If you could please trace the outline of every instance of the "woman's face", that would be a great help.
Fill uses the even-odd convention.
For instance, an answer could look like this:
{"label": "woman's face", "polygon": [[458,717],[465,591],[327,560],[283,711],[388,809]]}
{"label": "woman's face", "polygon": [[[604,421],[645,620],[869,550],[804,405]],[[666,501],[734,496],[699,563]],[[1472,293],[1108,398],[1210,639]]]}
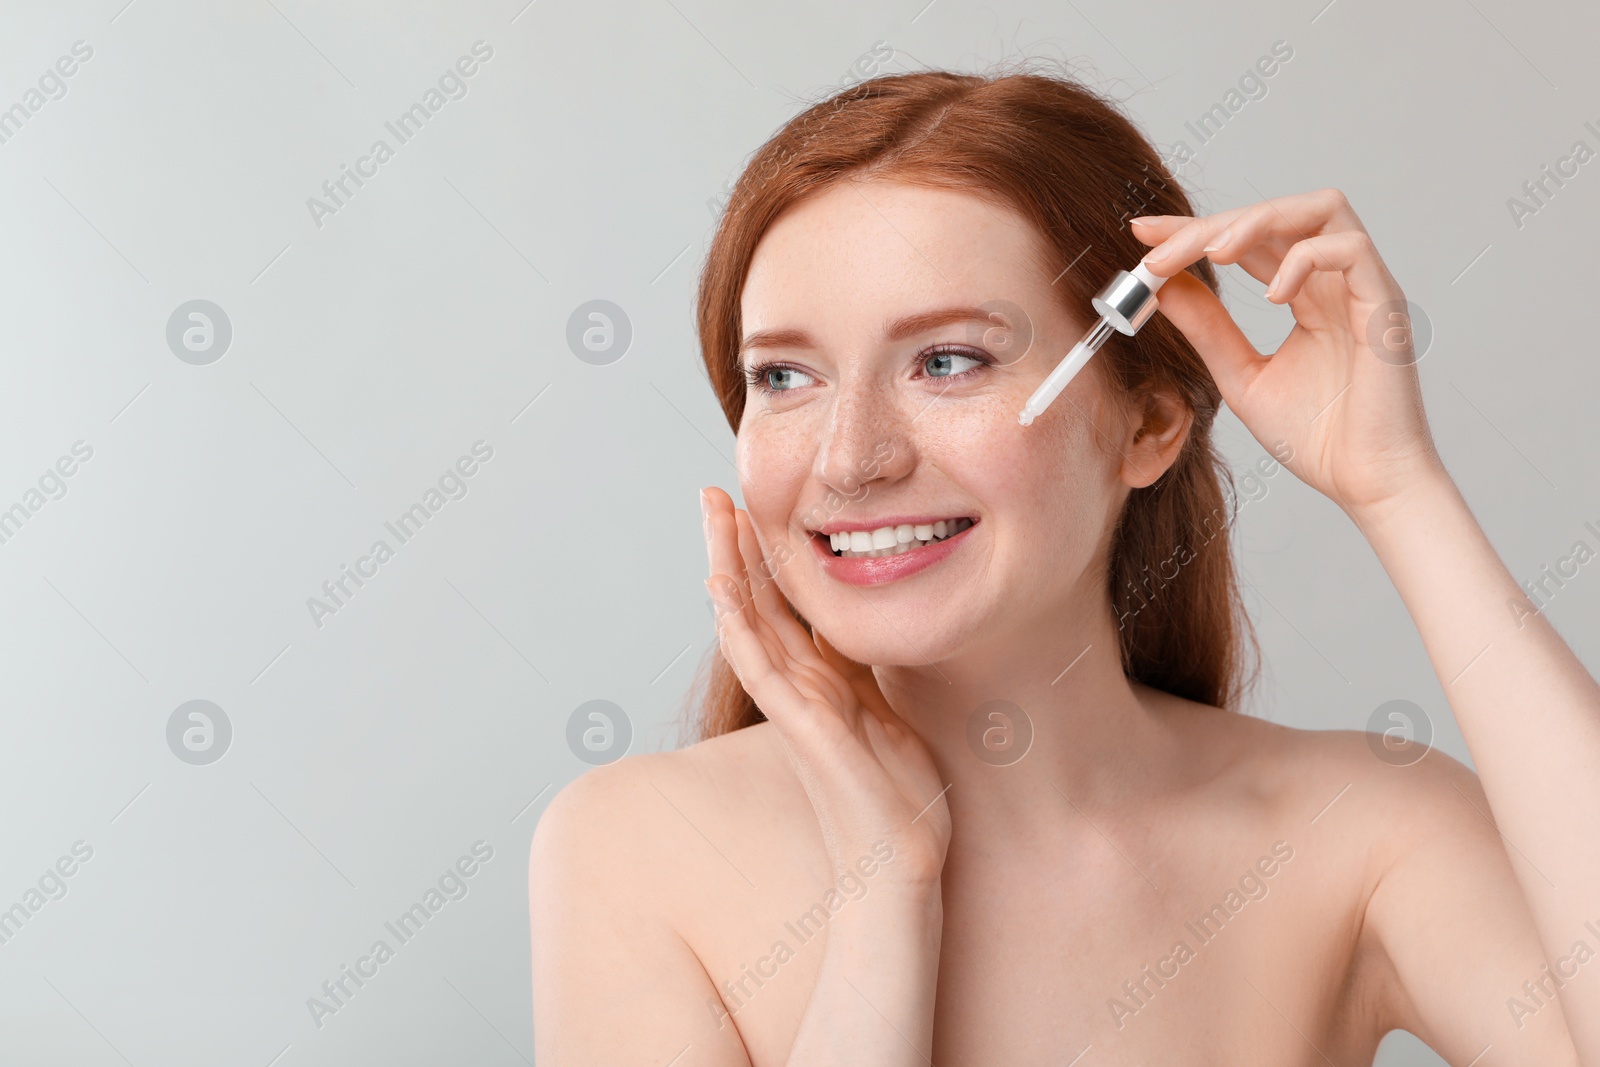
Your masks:
{"label": "woman's face", "polygon": [[[804,617],[853,660],[880,665],[915,665],[1015,643],[1038,644],[1075,608],[1104,610],[1105,584],[1090,573],[1129,486],[1152,482],[1165,463],[1142,454],[1127,416],[1102,387],[1096,357],[1031,427],[1017,421],[1025,400],[1093,321],[1064,311],[1042,243],[1019,214],[965,192],[882,181],[843,182],[783,213],[757,247],[742,296],[743,368],[754,376],[738,433],[737,460],[744,500],[778,586]],[[883,527],[894,527],[895,548],[837,555],[828,534],[851,530],[858,545]],[[952,311],[949,321],[906,322],[910,317],[979,306],[1001,311],[1000,321]],[[923,541],[941,520],[949,543]]]}

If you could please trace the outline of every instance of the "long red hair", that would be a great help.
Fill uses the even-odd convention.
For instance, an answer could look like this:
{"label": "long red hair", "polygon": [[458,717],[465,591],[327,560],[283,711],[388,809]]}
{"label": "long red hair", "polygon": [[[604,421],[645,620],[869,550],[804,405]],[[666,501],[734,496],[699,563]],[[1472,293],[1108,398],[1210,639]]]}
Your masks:
{"label": "long red hair", "polygon": [[[753,155],[732,191],[706,258],[697,293],[697,326],[705,367],[730,426],[737,434],[748,389],[739,362],[741,293],[756,246],[768,226],[785,208],[848,177],[891,179],[997,197],[1031,221],[1063,273],[1054,286],[1070,313],[1081,316],[1104,281],[1149,250],[1127,230],[1126,219],[1140,215],[1194,215],[1193,206],[1156,151],[1113,101],[1072,80],[1025,71],[990,75],[924,71],[875,77],[816,103],[794,117]],[[1181,333],[1159,314],[1130,339],[1118,335],[1096,355],[1099,374],[1129,395],[1148,387],[1169,389],[1183,398],[1196,415],[1180,455],[1153,485],[1131,491],[1115,529],[1106,566],[1108,595],[1118,619],[1123,672],[1132,679],[1188,699],[1235,711],[1259,672],[1259,651],[1238,591],[1229,533],[1237,506],[1230,468],[1213,444],[1211,430],[1221,397],[1206,365]],[[699,741],[765,720],[713,642],[685,702],[689,737]],[[1188,269],[1215,292],[1219,286],[1212,265],[1204,258]],[[1164,571],[1186,552],[1193,555],[1170,579]],[[1254,654],[1247,675],[1246,638]]]}

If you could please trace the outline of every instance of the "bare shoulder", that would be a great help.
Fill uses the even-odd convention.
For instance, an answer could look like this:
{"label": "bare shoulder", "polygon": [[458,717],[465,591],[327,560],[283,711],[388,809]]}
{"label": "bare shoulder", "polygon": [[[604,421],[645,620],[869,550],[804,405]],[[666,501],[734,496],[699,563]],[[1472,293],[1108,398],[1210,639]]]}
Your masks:
{"label": "bare shoulder", "polygon": [[1305,730],[1266,723],[1269,746],[1264,750],[1278,765],[1278,774],[1288,782],[1298,783],[1299,805],[1330,834],[1356,834],[1369,849],[1378,870],[1421,843],[1445,840],[1491,842],[1498,848],[1498,835],[1476,772],[1449,754],[1421,743],[1363,730]]}
{"label": "bare shoulder", "polygon": [[707,846],[729,848],[745,835],[745,825],[765,812],[792,807],[799,785],[788,766],[771,723],[761,723],[673,751],[635,754],[585,772],[560,790],[543,813],[533,838],[529,875],[583,880],[622,887],[648,885],[657,901],[676,878],[693,869],[682,860]]}
{"label": "bare shoulder", "polygon": [[618,831],[650,822],[650,817],[673,790],[690,799],[701,799],[730,786],[769,782],[783,759],[772,724],[764,722],[671,751],[635,754],[590,770],[566,785],[549,804],[540,823],[541,831],[552,818],[558,823],[580,816],[585,822],[615,824]]}
{"label": "bare shoulder", "polygon": [[536,1049],[539,1062],[662,1063],[692,1043],[697,1062],[720,1067],[750,1067],[737,1028],[705,1025],[718,996],[702,951],[710,942],[684,918],[704,914],[711,923],[730,910],[715,895],[715,877],[730,878],[718,863],[748,864],[735,832],[742,801],[719,791],[758,779],[753,767],[761,763],[761,738],[733,735],[678,751],[635,755],[592,769],[562,788],[545,810],[534,833],[528,871]]}
{"label": "bare shoulder", "polygon": [[[1501,835],[1478,775],[1461,761],[1436,748],[1363,731],[1295,731],[1307,773],[1326,791],[1335,788],[1314,829],[1333,850],[1362,861],[1355,977],[1381,1033],[1396,1028],[1410,1031],[1451,1062],[1469,1062],[1490,1043],[1521,1063],[1577,1064],[1560,1003],[1526,991],[1549,971],[1517,869],[1533,883],[1543,877],[1531,860]],[[1471,931],[1472,965],[1463,967],[1463,931]]]}
{"label": "bare shoulder", "polygon": [[1444,826],[1470,827],[1477,823],[1495,837],[1488,807],[1476,773],[1444,752],[1410,740],[1354,729],[1308,730],[1163,695],[1174,730],[1193,762],[1209,780],[1234,791],[1251,793],[1311,825],[1360,834],[1369,845],[1400,845],[1437,834]]}
{"label": "bare shoulder", "polygon": [[[1339,1011],[1377,1037],[1396,1027],[1409,1030],[1449,1057],[1471,1060],[1482,1048],[1455,1047],[1462,1018],[1497,1018],[1505,1013],[1504,994],[1538,971],[1539,957],[1530,917],[1477,775],[1462,762],[1433,747],[1363,730],[1303,730],[1182,700],[1170,706],[1173,730],[1198,768],[1195,790],[1212,820],[1237,819],[1236,827],[1262,841],[1266,831],[1293,844],[1300,881],[1298,923],[1331,931],[1330,951],[1345,961]],[[1482,965],[1464,970],[1458,957],[1460,930],[1474,930]],[[1539,1021],[1559,1048],[1557,1013],[1547,1011]]]}

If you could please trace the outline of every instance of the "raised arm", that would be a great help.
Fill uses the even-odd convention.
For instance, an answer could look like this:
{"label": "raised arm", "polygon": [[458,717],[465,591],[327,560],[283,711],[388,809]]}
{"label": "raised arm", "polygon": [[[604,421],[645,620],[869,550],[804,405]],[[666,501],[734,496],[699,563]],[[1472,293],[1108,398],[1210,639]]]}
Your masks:
{"label": "raised arm", "polygon": [[[1548,963],[1558,974],[1577,978],[1579,964],[1600,946],[1600,794],[1600,687],[1507,571],[1452,481],[1440,474],[1408,487],[1403,502],[1394,499],[1352,513],[1398,590],[1415,623],[1477,767],[1483,795],[1479,800],[1491,810]],[[1514,986],[1505,996],[1536,1012],[1554,989],[1582,1064],[1600,1064],[1600,974],[1566,984],[1531,974],[1525,977],[1544,984],[1544,994]],[[1510,1003],[1500,1008],[1507,1018],[1524,1018]],[[1574,952],[1579,941],[1588,952]]]}
{"label": "raised arm", "polygon": [[[1214,375],[1225,400],[1257,439],[1278,454],[1289,445],[1289,470],[1338,504],[1361,527],[1415,620],[1479,772],[1487,811],[1481,813],[1498,831],[1547,964],[1570,974],[1575,940],[1599,952],[1600,904],[1600,688],[1512,579],[1442,466],[1425,421],[1405,299],[1343,194],[1330,189],[1266,202],[1204,218],[1152,217],[1133,227],[1143,241],[1160,247],[1145,259],[1155,273],[1173,278],[1160,292],[1160,307],[1194,344]],[[1213,294],[1182,269],[1202,256],[1239,265],[1258,280],[1273,280],[1267,299],[1289,303],[1297,321],[1287,340],[1268,358],[1254,349]],[[1557,992],[1581,1064],[1600,1065],[1600,975],[1561,984]],[[1415,924],[1432,922],[1423,897],[1411,895]],[[1505,941],[1485,941],[1482,952],[1510,951]],[[1412,980],[1448,984],[1447,977],[1413,974]],[[1458,1007],[1463,1027],[1475,1021]]]}

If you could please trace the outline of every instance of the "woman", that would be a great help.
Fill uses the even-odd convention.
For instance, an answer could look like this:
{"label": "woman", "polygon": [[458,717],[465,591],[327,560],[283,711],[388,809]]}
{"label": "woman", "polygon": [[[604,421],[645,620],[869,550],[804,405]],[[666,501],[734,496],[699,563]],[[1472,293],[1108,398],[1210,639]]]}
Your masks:
{"label": "woman", "polygon": [[[702,1065],[919,1064],[1370,1063],[1384,1033],[1403,1027],[1455,1064],[1600,1064],[1600,907],[1600,690],[1502,566],[1443,468],[1428,433],[1409,339],[1387,328],[1403,297],[1348,203],[1332,189],[1197,218],[1151,146],[1105,99],[1056,77],[925,72],[866,81],[798,115],[753,158],[727,206],[702,276],[698,324],[710,378],[735,433],[743,511],[719,488],[701,493],[721,654],[701,703],[700,743],[599,768],[566,787],[541,818],[531,860],[536,1038],[541,1063]],[[1341,508],[1367,538],[1411,611],[1483,778],[1438,751],[1393,751],[1361,731],[1299,731],[1241,714],[1245,632],[1211,427],[1223,399],[1272,455]],[[1115,337],[1032,427],[1018,425],[1021,404],[1087,327],[1091,295],[1141,258],[1164,278],[1159,314],[1134,338]],[[1217,299],[1213,263],[1239,263],[1298,323],[1270,360],[1255,352]]]}

